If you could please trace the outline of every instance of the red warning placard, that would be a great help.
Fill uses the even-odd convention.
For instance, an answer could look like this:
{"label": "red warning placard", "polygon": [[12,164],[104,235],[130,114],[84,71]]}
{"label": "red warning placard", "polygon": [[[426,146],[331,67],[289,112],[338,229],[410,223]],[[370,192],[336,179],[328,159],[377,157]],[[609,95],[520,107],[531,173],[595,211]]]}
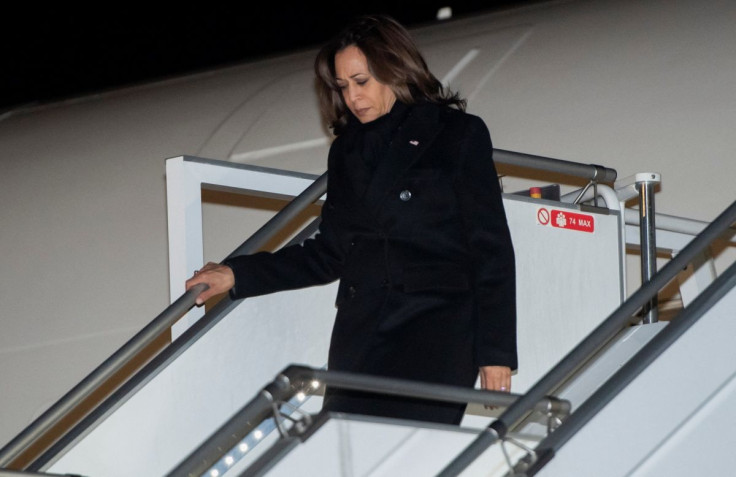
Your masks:
{"label": "red warning placard", "polygon": [[578,231],[593,233],[595,228],[595,221],[594,216],[585,214],[576,213],[568,211],[556,210],[552,209],[550,213],[550,220],[549,222],[553,227]]}

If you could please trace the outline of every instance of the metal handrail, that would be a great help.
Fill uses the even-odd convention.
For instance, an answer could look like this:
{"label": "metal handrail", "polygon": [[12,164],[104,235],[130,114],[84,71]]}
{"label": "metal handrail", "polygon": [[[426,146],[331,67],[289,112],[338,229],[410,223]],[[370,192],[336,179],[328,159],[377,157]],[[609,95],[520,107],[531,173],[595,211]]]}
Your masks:
{"label": "metal handrail", "polygon": [[[8,466],[32,445],[48,434],[61,420],[125,366],[162,333],[169,328],[184,314],[195,305],[196,296],[206,289],[206,285],[201,285],[185,293],[137,334],[9,442],[0,451],[0,468]],[[235,306],[227,298],[198,321],[199,326],[191,326],[191,333],[186,332],[176,340],[177,346],[170,345],[132,378],[82,419],[71,434],[77,436],[81,434],[79,427],[88,427],[92,419],[106,414],[118,404],[110,401],[115,395],[115,402],[148,381],[150,375],[157,370],[153,366],[164,366],[187,348]],[[309,205],[315,202],[326,192],[327,176],[325,172],[312,184],[227,257],[252,253],[267,243],[281,228]],[[493,149],[495,162],[552,171],[603,182],[615,180],[616,171],[602,166],[586,165],[562,160],[497,149]],[[51,458],[48,449],[43,456],[32,463],[31,468],[36,468]],[[64,435],[59,441],[68,442],[72,439]],[[52,450],[60,447],[58,442],[52,445]]]}
{"label": "metal handrail", "polygon": [[235,256],[254,253],[263,246],[270,240],[285,226],[307,207],[315,202],[327,192],[327,173],[325,172],[320,176],[301,193],[297,196],[237,248],[226,257],[231,258]]}
{"label": "metal handrail", "polygon": [[[40,469],[66,447],[71,444],[96,423],[112,413],[130,396],[149,382],[159,372],[165,368],[185,351],[194,344],[242,302],[242,299],[233,300],[227,294],[203,316],[187,329],[170,345],[164,349],[145,366],[68,432],[43,454],[30,465],[28,469],[35,470]],[[289,241],[287,245],[299,243],[316,231],[319,223],[319,217],[307,225],[304,230]],[[250,247],[243,247],[242,249],[250,249]]]}
{"label": "metal handrail", "polygon": [[0,450],[0,467],[8,466],[14,459],[56,425],[72,410],[97,390],[102,384],[106,382],[126,365],[146,347],[165,331],[193,306],[196,296],[208,288],[205,284],[193,288],[184,294],[101,364]]}
{"label": "metal handrail", "polygon": [[507,435],[508,431],[525,417],[531,411],[538,400],[555,389],[585,363],[625,326],[629,324],[633,315],[673,278],[706,247],[736,221],[736,200],[657,273],[618,308],[572,350],[518,400],[510,406],[492,423],[438,475],[444,477],[456,476],[489,447]]}
{"label": "metal handrail", "polygon": [[[288,401],[301,390],[309,389],[314,381],[336,388],[458,403],[474,403],[493,406],[505,407],[510,405],[518,399],[521,395],[502,392],[472,389],[454,386],[405,380],[337,371],[331,371],[296,365],[291,365],[283,370],[272,382],[267,385],[249,402],[216,431],[169,473],[166,477],[201,476],[251,432],[264,420],[273,415],[275,406]],[[535,405],[534,409],[545,414],[563,417],[569,415],[571,408],[570,402],[553,397],[545,396]]]}
{"label": "metal handrail", "polygon": [[[6,467],[26,449],[46,434],[67,415],[133,359],[162,333],[169,329],[182,316],[195,305],[196,297],[208,288],[206,284],[199,284],[185,293],[86,377],[0,450],[0,467]],[[319,199],[327,190],[327,176],[325,172],[227,257],[243,254],[252,253],[262,247],[288,223],[307,207]],[[148,372],[153,371],[147,365]]]}
{"label": "metal handrail", "polygon": [[8,470],[4,469],[0,469],[0,477],[72,477],[68,474],[55,474],[43,473],[29,472]]}
{"label": "metal handrail", "polygon": [[524,475],[530,477],[536,474],[566,442],[655,360],[702,317],[736,285],[736,263],[734,263],[694,300],[692,304],[673,318],[665,328],[652,338],[650,342],[631,358],[583,403],[551,434],[545,437],[537,446],[535,453],[539,456],[538,461],[526,470]]}
{"label": "metal handrail", "polygon": [[[657,230],[663,230],[695,236],[702,232],[707,227],[708,222],[660,213],[655,213],[656,223]],[[626,225],[639,225],[639,212],[633,209],[624,208],[624,217]],[[736,243],[736,235],[732,236],[725,236],[729,233],[736,233],[736,227],[732,226],[724,230],[724,235],[719,238],[725,240],[731,244]]]}
{"label": "metal handrail", "polygon": [[493,158],[496,163],[511,165],[559,173],[571,176],[584,178],[596,182],[612,182],[616,180],[617,175],[617,171],[613,169],[598,165],[590,164],[585,164],[564,160],[506,150],[494,149],[493,154]]}

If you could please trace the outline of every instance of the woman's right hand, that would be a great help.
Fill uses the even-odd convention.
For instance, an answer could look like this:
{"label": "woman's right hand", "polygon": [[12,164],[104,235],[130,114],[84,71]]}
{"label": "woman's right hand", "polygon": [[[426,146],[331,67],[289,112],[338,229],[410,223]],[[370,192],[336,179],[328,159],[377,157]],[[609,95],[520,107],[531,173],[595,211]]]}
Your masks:
{"label": "woman's right hand", "polygon": [[206,283],[209,287],[196,298],[196,304],[200,306],[213,296],[229,291],[235,285],[235,278],[232,269],[225,265],[209,262],[199,270],[195,271],[193,276],[185,282],[187,291],[194,286],[201,283]]}

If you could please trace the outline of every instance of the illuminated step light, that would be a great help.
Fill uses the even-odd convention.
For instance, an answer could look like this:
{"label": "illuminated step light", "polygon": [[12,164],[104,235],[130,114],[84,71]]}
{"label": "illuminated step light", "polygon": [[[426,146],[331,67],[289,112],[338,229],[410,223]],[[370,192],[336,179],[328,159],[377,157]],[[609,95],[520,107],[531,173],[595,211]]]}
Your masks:
{"label": "illuminated step light", "polygon": [[[224,456],[203,475],[209,477],[227,477],[227,473],[233,466],[250,452],[262,441],[276,429],[276,425],[272,417],[264,421],[228,453]],[[282,411],[284,415],[290,415],[308,400],[311,393],[319,389],[321,385],[320,380],[312,380],[304,390],[298,393],[283,407]]]}

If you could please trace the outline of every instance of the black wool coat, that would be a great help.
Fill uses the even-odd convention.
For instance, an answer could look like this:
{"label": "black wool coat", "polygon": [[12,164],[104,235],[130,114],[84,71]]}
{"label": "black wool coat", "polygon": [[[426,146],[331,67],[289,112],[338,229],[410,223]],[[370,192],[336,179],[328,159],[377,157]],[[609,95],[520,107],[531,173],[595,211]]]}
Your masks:
{"label": "black wool coat", "polygon": [[[367,171],[364,160],[350,148],[359,130],[349,128],[332,143],[328,160],[328,189],[319,232],[313,239],[275,252],[236,257],[225,262],[235,273],[236,283],[230,295],[239,298],[326,283],[340,279],[336,304],[338,309],[329,351],[328,368],[377,375],[472,387],[480,365],[497,365],[517,368],[514,254],[493,161],[491,138],[483,121],[475,116],[429,102],[412,105],[375,170]],[[330,410],[453,423],[460,422],[464,406],[329,390],[324,405]]]}

